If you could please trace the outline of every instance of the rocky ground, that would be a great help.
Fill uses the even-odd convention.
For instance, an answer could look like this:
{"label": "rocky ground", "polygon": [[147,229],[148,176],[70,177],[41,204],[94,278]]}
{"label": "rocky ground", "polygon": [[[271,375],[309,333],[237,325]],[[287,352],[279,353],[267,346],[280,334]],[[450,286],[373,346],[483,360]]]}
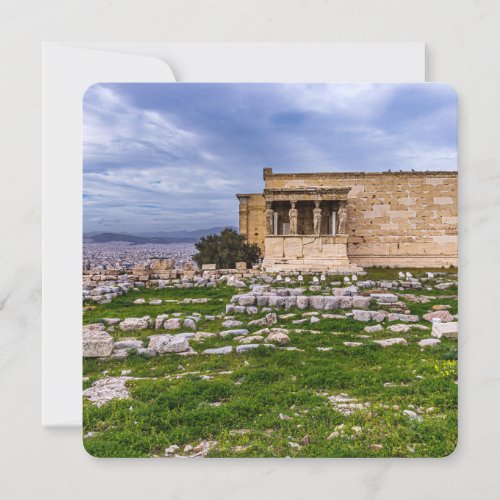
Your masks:
{"label": "rocky ground", "polygon": [[365,457],[373,456],[442,457],[452,452],[457,442],[457,353],[458,315],[456,274],[452,272],[429,274],[423,271],[400,275],[398,270],[372,269],[356,280],[334,277],[261,276],[230,285],[222,280],[213,287],[179,288],[174,281],[163,289],[133,289],[105,304],[84,304],[84,445],[94,456],[222,457]]}

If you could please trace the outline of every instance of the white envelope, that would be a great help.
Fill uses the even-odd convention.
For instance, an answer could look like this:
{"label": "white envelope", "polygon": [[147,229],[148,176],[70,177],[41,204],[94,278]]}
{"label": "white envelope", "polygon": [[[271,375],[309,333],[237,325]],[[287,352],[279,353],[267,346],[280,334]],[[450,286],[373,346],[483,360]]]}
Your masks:
{"label": "white envelope", "polygon": [[43,55],[43,221],[42,348],[42,426],[80,426],[82,417],[81,387],[82,383],[81,332],[82,196],[82,97],[88,87],[97,82],[217,82],[355,82],[425,82],[425,45],[421,43],[330,44],[326,43],[227,43],[85,44],[52,44],[44,44]]}

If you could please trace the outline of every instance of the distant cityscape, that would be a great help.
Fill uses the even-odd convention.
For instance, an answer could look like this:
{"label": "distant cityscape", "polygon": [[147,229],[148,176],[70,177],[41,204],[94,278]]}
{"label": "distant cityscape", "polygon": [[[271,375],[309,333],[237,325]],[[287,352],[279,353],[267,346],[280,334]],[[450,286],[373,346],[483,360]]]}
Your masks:
{"label": "distant cityscape", "polygon": [[[195,244],[201,237],[211,234],[218,233],[225,228],[221,226],[191,231],[164,231],[135,234],[106,232],[92,232],[83,234],[83,269],[90,269],[98,268],[107,269],[119,269],[124,270],[131,269],[139,263],[150,263],[153,258],[172,258],[175,262],[176,267],[182,267],[188,263],[192,263],[192,256],[196,253]],[[232,229],[237,230],[237,228],[228,226]]]}

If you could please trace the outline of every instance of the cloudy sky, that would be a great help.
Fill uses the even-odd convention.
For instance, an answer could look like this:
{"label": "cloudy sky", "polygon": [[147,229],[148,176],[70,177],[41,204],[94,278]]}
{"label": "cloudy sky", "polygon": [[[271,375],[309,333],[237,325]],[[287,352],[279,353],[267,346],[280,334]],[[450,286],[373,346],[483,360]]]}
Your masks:
{"label": "cloudy sky", "polygon": [[101,84],[90,87],[84,98],[84,231],[141,232],[207,228],[215,226],[238,225],[238,205],[235,193],[261,192],[263,187],[262,168],[271,167],[276,172],[364,171],[405,170],[455,170],[457,166],[457,114],[455,93],[448,87],[438,84]]}

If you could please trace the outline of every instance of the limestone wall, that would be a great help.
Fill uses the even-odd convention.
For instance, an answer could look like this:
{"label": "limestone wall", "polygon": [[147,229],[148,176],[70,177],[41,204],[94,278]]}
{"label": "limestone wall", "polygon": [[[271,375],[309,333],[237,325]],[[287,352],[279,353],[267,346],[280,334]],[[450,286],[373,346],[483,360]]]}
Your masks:
{"label": "limestone wall", "polygon": [[260,194],[253,194],[237,195],[240,201],[239,220],[239,227],[240,233],[247,235],[247,240],[251,243],[257,243],[262,250],[264,248],[265,230],[265,222],[264,218],[265,204],[264,196],[261,192]]}
{"label": "limestone wall", "polygon": [[[270,169],[264,169],[265,188],[342,187],[351,187],[348,198],[347,214],[348,244],[348,256],[350,261],[362,266],[435,267],[457,265],[458,191],[458,172],[413,172],[289,174],[273,174]],[[240,232],[247,232],[249,241],[258,243],[263,249],[264,227],[264,204],[263,195],[247,195],[247,205],[240,205]]]}

